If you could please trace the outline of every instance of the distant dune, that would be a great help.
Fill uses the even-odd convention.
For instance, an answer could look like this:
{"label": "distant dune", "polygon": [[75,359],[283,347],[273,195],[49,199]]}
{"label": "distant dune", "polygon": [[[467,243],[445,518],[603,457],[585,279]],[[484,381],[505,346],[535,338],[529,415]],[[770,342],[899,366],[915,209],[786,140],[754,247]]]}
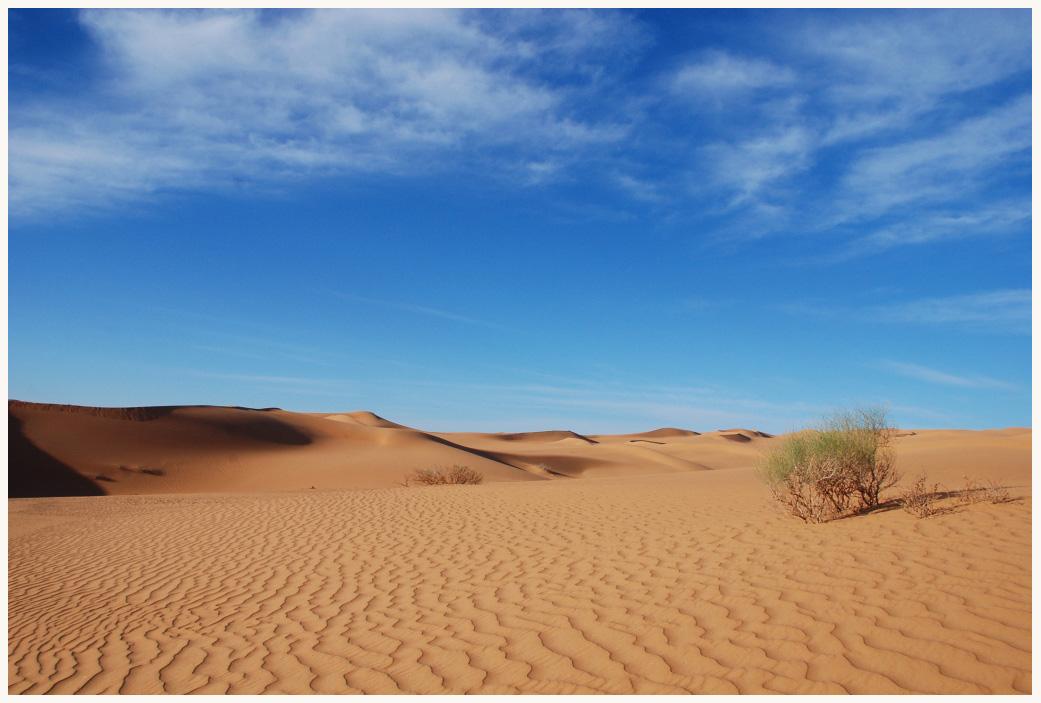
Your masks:
{"label": "distant dune", "polygon": [[[875,512],[814,526],[778,512],[751,468],[759,454],[782,439],[744,428],[699,433],[672,428],[622,435],[581,435],[567,431],[502,434],[423,432],[363,411],[331,415],[209,406],[110,409],[9,402],[9,693],[563,694],[586,693],[1028,693],[1032,692],[1031,430],[905,430],[895,443],[904,486],[921,470],[944,490],[958,490],[965,474],[1005,483],[1012,502],[964,504],[946,497],[946,513],[919,520],[894,505],[895,488]],[[465,464],[485,475],[483,485],[402,488],[406,472],[435,465]]]}

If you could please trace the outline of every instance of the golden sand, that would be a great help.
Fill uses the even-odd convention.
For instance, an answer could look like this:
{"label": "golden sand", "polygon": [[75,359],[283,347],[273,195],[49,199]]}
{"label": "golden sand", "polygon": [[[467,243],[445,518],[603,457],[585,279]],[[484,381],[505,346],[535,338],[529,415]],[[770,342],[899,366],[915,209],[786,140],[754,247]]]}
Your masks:
{"label": "golden sand", "polygon": [[[482,485],[367,489],[275,485],[269,493],[246,488],[255,437],[241,436],[228,457],[213,438],[226,430],[211,427],[192,460],[184,449],[161,476],[126,472],[135,486],[197,485],[207,492],[9,499],[9,693],[942,693],[1029,693],[1031,689],[1031,431],[924,431],[898,439],[899,465],[907,480],[920,470],[954,490],[965,473],[1004,480],[1015,500],[1005,504],[944,502],[952,511],[921,520],[890,504],[872,513],[812,526],[777,512],[749,466],[772,438],[737,430],[699,435],[669,431],[606,438],[571,435],[438,435],[308,416],[287,423],[296,428],[339,422],[354,435],[298,445],[308,481],[335,477],[322,458],[337,443],[373,433],[358,465],[344,470],[350,477],[379,475],[393,487],[414,444],[429,444],[443,464],[457,452],[482,452],[488,481]],[[39,417],[19,420],[34,447],[70,466],[85,459],[48,441]],[[64,413],[69,417],[142,427],[158,422]],[[278,474],[263,460],[259,477],[294,474],[292,461]],[[133,460],[92,451],[97,463]],[[284,446],[271,447],[284,461],[293,454]],[[540,462],[561,474],[538,475]],[[379,447],[390,457],[379,472]]]}

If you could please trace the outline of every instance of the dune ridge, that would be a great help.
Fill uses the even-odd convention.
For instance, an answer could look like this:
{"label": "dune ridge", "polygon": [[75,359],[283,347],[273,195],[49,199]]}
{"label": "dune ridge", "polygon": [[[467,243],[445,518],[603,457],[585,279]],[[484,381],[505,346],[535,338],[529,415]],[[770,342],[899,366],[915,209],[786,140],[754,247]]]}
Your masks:
{"label": "dune ridge", "polygon": [[13,400],[9,400],[9,413],[24,410],[30,410],[60,413],[74,413],[109,419],[135,421],[152,421],[168,414],[177,406],[128,407],[124,408],[116,407],[111,408],[62,404],[48,404]]}

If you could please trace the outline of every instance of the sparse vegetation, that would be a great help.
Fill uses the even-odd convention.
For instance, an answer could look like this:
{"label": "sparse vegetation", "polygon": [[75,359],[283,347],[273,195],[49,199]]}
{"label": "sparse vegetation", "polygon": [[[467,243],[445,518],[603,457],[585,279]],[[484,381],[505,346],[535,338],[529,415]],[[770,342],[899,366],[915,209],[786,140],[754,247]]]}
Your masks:
{"label": "sparse vegetation", "polygon": [[926,476],[924,472],[919,474],[911,485],[901,493],[899,500],[902,508],[907,512],[919,518],[923,518],[948,511],[937,504],[941,496],[939,484],[935,483],[930,487],[926,482]]}
{"label": "sparse vegetation", "polygon": [[986,501],[996,504],[1010,502],[1012,499],[1007,488],[1001,481],[990,478],[986,483],[981,479],[975,476],[964,476],[965,484],[960,496],[960,502],[964,504],[973,504]]}
{"label": "sparse vegetation", "polygon": [[1008,488],[1003,485],[1002,482],[989,479],[985,491],[988,499],[992,503],[997,504],[1009,502],[1013,500],[1009,492]]}
{"label": "sparse vegetation", "polygon": [[887,409],[879,407],[854,407],[834,411],[820,419],[810,430],[787,437],[780,447],[763,456],[757,468],[760,479],[769,487],[774,498],[786,511],[808,522],[821,523],[854,512],[864,511],[878,506],[881,493],[896,484],[900,475],[896,472],[891,445],[894,429],[889,426]]}
{"label": "sparse vegetation", "polygon": [[405,478],[405,485],[409,486],[413,484],[424,485],[434,485],[463,484],[474,485],[482,483],[483,475],[467,466],[455,465],[449,469],[436,465],[433,469],[418,469]]}

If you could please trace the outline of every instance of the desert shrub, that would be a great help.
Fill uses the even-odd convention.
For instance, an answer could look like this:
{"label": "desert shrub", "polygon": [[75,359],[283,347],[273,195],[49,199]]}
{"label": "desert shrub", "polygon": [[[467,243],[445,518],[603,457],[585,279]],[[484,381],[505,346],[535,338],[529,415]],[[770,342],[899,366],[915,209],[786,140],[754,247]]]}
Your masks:
{"label": "desert shrub", "polygon": [[991,478],[986,483],[980,478],[973,476],[963,476],[965,484],[960,496],[960,502],[967,504],[973,504],[984,501],[988,501],[995,504],[1008,502],[1012,500],[1008,488],[1004,486],[1002,482]]}
{"label": "desert shrub", "polygon": [[1008,488],[1004,486],[1001,482],[989,478],[985,491],[987,498],[990,502],[995,504],[1004,503],[1012,501]]}
{"label": "desert shrub", "polygon": [[467,466],[454,465],[450,468],[444,468],[436,464],[433,469],[418,469],[406,478],[405,485],[409,486],[413,484],[426,485],[468,484],[473,485],[482,483],[483,475]]}
{"label": "desert shrub", "polygon": [[774,499],[790,513],[808,522],[823,522],[853,511],[866,510],[877,506],[882,492],[896,484],[899,477],[895,467],[891,444],[894,428],[889,426],[885,408],[855,408],[835,411],[821,418],[811,430],[787,436],[779,447],[763,455],[757,467],[758,476],[769,488]]}
{"label": "desert shrub", "polygon": [[919,518],[924,518],[946,511],[937,504],[940,497],[939,484],[934,483],[931,487],[926,482],[926,474],[920,473],[912,484],[901,493],[899,500],[902,508],[907,512]]}
{"label": "desert shrub", "polygon": [[982,480],[975,476],[963,476],[964,486],[959,497],[959,502],[963,504],[973,504],[981,501],[983,498],[984,485]]}

